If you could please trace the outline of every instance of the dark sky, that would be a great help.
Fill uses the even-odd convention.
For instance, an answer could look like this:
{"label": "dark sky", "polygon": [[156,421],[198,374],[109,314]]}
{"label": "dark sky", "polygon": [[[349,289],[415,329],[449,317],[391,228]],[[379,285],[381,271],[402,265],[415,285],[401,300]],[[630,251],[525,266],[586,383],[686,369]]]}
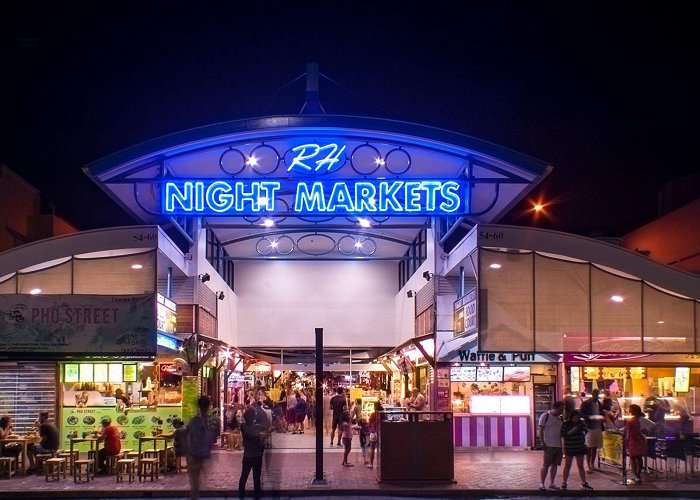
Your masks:
{"label": "dark sky", "polygon": [[550,177],[531,195],[554,202],[539,222],[523,212],[529,204],[521,203],[501,222],[538,225],[585,235],[620,236],[656,217],[658,191],[666,182],[700,171],[698,153],[698,34],[691,8],[676,2],[614,5],[610,2],[422,2],[419,9],[402,2],[187,2],[7,2],[0,6],[1,65],[0,78],[0,160],[36,186],[60,214],[82,229],[132,223],[81,171],[81,167],[114,151],[169,133],[218,122],[263,115],[298,113],[304,100],[304,81],[284,85],[303,73],[307,62],[319,62],[321,72],[334,81],[321,81],[321,102],[328,113],[374,116],[435,126],[483,139],[547,161],[556,167]]}

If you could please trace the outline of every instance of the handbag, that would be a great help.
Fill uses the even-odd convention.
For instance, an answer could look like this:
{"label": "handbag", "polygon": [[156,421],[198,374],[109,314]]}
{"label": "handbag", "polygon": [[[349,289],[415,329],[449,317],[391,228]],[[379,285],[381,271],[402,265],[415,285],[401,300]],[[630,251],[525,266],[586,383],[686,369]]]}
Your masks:
{"label": "handbag", "polygon": [[370,442],[375,442],[379,439],[378,438],[377,432],[370,432],[369,438]]}

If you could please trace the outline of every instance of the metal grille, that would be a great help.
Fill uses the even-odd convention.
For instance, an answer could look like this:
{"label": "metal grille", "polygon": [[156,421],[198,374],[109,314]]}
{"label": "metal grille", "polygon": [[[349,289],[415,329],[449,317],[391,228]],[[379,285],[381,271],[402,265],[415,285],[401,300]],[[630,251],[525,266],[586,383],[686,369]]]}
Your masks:
{"label": "metal grille", "polygon": [[49,362],[2,362],[0,366],[0,416],[9,416],[12,420],[15,433],[24,434],[31,430],[36,419],[41,411],[49,411],[51,419],[55,421],[56,391],[56,364]]}

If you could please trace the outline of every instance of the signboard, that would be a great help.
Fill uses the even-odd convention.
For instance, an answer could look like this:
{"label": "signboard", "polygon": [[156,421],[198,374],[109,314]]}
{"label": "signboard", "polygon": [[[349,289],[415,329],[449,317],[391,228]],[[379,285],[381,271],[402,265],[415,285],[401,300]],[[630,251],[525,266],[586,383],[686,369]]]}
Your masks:
{"label": "signboard", "polygon": [[123,382],[137,382],[137,375],[136,364],[123,364]]}
{"label": "signboard", "polygon": [[70,295],[0,295],[0,345],[5,352],[29,353],[70,354],[156,355],[156,321],[153,294],[126,296]]}
{"label": "signboard", "polygon": [[470,367],[452,367],[450,370],[450,378],[452,382],[471,382],[476,381],[476,369],[475,365]]}
{"label": "signboard", "polygon": [[504,382],[530,382],[530,366],[507,366],[503,368],[503,378]]}
{"label": "signboard", "polygon": [[477,367],[477,382],[503,382],[503,367],[499,366],[493,366],[491,367]]}
{"label": "signboard", "polygon": [[675,367],[674,392],[689,392],[690,367]]}
{"label": "signboard", "polygon": [[176,308],[176,304],[159,293],[157,293],[157,306],[156,310],[157,314],[157,330],[167,334],[175,334],[177,329]]}
{"label": "signboard", "polygon": [[477,296],[476,287],[469,291],[461,298],[456,301],[454,305],[454,338],[458,337],[468,335],[477,331],[478,327],[478,322]]}
{"label": "signboard", "polygon": [[[287,166],[286,173],[274,178],[262,175],[258,178],[214,179],[167,179],[161,185],[161,213],[168,215],[182,215],[259,216],[267,213],[279,216],[321,215],[367,215],[371,216],[404,215],[462,215],[468,213],[469,184],[465,177],[448,179],[422,178],[390,179],[382,178],[342,179],[329,175],[339,170],[349,160],[345,153],[347,145],[333,142],[299,144],[293,147],[278,161]],[[252,172],[256,172],[256,157],[241,158]],[[372,159],[375,169],[388,159],[379,156]],[[290,201],[279,202],[283,198]]]}

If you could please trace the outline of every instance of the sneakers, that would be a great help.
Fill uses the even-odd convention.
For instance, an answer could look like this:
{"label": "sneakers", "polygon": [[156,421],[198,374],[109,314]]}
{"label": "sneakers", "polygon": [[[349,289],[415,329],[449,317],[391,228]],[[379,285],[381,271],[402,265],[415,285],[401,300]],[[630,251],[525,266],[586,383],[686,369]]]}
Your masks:
{"label": "sneakers", "polygon": [[593,490],[592,486],[587,482],[585,482],[581,484],[582,488],[582,489],[587,490]]}
{"label": "sneakers", "polygon": [[559,490],[562,489],[558,486],[554,484],[551,484],[549,487],[550,490]]}
{"label": "sneakers", "polygon": [[344,445],[340,442],[338,442],[337,445],[337,447],[341,447]]}
{"label": "sneakers", "polygon": [[564,481],[561,485],[561,490],[567,490],[567,483],[565,482]]}
{"label": "sneakers", "polygon": [[542,491],[546,491],[546,488],[544,484],[542,482],[539,486],[539,490]]}

